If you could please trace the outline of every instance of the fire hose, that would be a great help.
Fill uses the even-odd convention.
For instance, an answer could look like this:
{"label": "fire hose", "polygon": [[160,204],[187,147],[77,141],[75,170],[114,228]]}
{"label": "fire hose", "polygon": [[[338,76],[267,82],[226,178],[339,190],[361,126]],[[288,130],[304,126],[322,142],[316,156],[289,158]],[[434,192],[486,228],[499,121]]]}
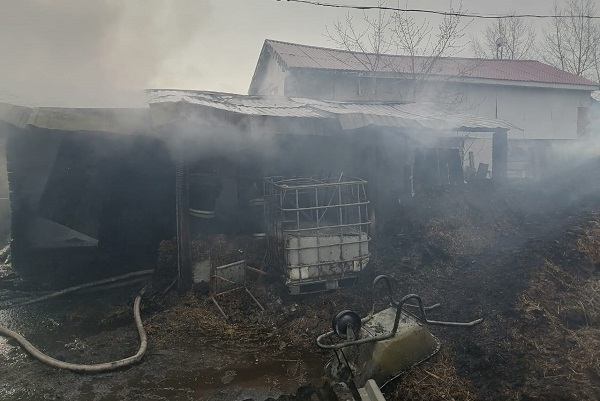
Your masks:
{"label": "fire hose", "polygon": [[[135,324],[137,329],[140,341],[139,349],[135,355],[115,361],[96,364],[77,364],[65,362],[51,357],[45,354],[39,350],[21,335],[7,328],[0,326],[0,336],[2,336],[13,339],[18,342],[20,346],[32,356],[41,362],[53,367],[82,373],[95,373],[106,372],[115,370],[138,363],[143,357],[147,349],[147,336],[141,320],[140,312],[141,300],[146,288],[145,286],[139,293],[135,299],[133,308]],[[92,282],[90,285],[96,284]]]}

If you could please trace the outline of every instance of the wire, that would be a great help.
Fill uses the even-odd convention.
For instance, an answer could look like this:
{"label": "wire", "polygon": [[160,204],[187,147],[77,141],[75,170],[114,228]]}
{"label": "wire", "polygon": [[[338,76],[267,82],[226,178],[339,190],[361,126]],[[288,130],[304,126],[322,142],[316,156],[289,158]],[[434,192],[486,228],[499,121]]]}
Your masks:
{"label": "wire", "polygon": [[366,6],[337,4],[308,0],[285,0],[288,2],[292,2],[324,7],[361,10],[363,11],[374,10],[397,11],[411,13],[416,13],[433,14],[445,16],[453,16],[473,18],[484,19],[498,19],[521,18],[535,18],[539,19],[556,18],[571,18],[600,19],[600,16],[586,15],[564,15],[522,14],[508,15],[490,14],[468,13],[448,11],[442,11],[423,9],[410,9],[379,5],[377,6]]}

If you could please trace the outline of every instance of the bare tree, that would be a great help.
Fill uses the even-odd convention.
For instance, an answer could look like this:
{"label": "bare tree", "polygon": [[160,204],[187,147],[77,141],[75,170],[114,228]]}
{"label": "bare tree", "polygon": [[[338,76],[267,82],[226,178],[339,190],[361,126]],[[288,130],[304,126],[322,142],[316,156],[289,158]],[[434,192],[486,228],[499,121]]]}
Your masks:
{"label": "bare tree", "polygon": [[596,82],[600,82],[600,51],[596,51],[594,58],[594,68],[595,76],[594,78]]}
{"label": "bare tree", "polygon": [[[356,61],[369,71],[378,71],[382,55],[388,53],[391,49],[391,45],[389,41],[389,28],[392,22],[390,17],[386,11],[379,9],[376,15],[372,16],[363,10],[362,21],[364,25],[362,29],[357,26],[350,12],[347,13],[343,22],[339,20],[334,23],[332,31],[326,27],[327,37],[331,40],[339,47],[352,53]],[[384,4],[383,0],[379,0],[378,5],[381,8]]]}
{"label": "bare tree", "polygon": [[[462,24],[460,15],[464,12],[461,2],[456,10],[451,4],[448,12],[435,30],[426,19],[420,24],[414,19],[412,14],[404,11],[397,11],[392,16],[393,22],[391,40],[396,49],[396,54],[409,55],[409,66],[391,65],[390,69],[395,71],[398,76],[410,79],[412,90],[412,99],[416,101],[425,90],[426,82],[430,79],[432,74],[458,76],[464,76],[474,65],[453,65],[457,68],[453,73],[449,74],[447,66],[443,67],[440,58],[454,55],[465,47],[463,40],[466,28],[470,22]],[[456,103],[462,97],[462,93],[450,93],[446,91],[439,91],[433,95],[447,103]],[[431,97],[433,93],[427,93],[427,97]]]}
{"label": "bare tree", "polygon": [[[453,55],[465,46],[461,42],[465,35],[466,24],[462,24],[460,14],[464,12],[461,3],[457,9],[450,5],[450,9],[438,26],[433,28],[427,19],[421,23],[417,22],[410,13],[401,10],[399,3],[396,11],[377,10],[375,15],[363,12],[362,21],[356,24],[349,12],[344,20],[334,23],[332,29],[326,28],[326,36],[341,49],[349,51],[357,61],[365,70],[367,75],[373,78],[373,95],[375,95],[378,74],[383,69],[395,76],[399,81],[410,82],[412,100],[416,99],[430,75],[440,71],[439,62],[441,57]],[[389,55],[402,55],[407,57],[401,60]],[[385,4],[380,0],[379,6]],[[363,28],[359,29],[360,24]]]}
{"label": "bare tree", "polygon": [[561,8],[556,2],[552,11],[555,16],[549,23],[544,32],[544,42],[540,53],[543,60],[550,64],[579,76],[583,76],[592,79],[600,79],[600,74],[598,64],[600,49],[600,21],[589,18],[597,13],[596,0],[568,0],[565,6]]}
{"label": "bare tree", "polygon": [[[533,57],[536,32],[532,25],[528,24],[522,19],[514,17],[510,17],[505,19],[499,19],[486,27],[482,34],[482,38],[472,38],[471,45],[473,51],[477,57],[492,59],[509,59],[513,60],[522,59],[529,59]],[[511,10],[509,15],[515,15],[517,11]]]}
{"label": "bare tree", "polygon": [[[410,13],[403,11],[396,11],[392,16],[393,22],[390,40],[395,46],[397,54],[407,55],[411,57],[410,73],[422,75],[431,73],[436,62],[440,57],[451,56],[461,50],[464,46],[461,42],[465,35],[466,26],[461,26],[462,2],[456,10],[450,5],[449,13],[445,15],[435,33],[427,18],[419,25]],[[416,57],[422,57],[419,63]]]}

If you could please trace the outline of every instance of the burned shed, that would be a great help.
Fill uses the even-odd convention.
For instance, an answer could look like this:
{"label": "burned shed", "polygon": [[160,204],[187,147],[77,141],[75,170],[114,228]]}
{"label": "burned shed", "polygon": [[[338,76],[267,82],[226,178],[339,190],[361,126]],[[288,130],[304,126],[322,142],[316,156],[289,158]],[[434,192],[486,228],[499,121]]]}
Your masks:
{"label": "burned shed", "polygon": [[0,130],[6,139],[6,155],[10,194],[12,233],[11,246],[14,266],[48,264],[61,269],[98,256],[98,250],[135,264],[148,263],[153,257],[157,242],[174,232],[171,215],[174,205],[172,193],[174,169],[166,148],[152,133],[148,109],[33,108],[1,104]]}
{"label": "burned shed", "polygon": [[[316,179],[336,185],[347,177],[357,177],[365,196],[353,198],[359,204],[368,200],[368,208],[343,213],[339,223],[351,221],[360,211],[357,260],[366,260],[369,251],[363,248],[368,230],[385,221],[399,201],[411,198],[414,191],[463,183],[463,162],[467,157],[467,140],[470,132],[486,132],[494,142],[493,178],[502,179],[506,174],[507,131],[515,127],[503,121],[455,113],[433,104],[393,102],[340,102],[270,96],[250,96],[200,91],[149,90],[149,109],[94,109],[30,108],[2,104],[1,130],[7,139],[7,160],[12,220],[12,243],[16,265],[39,252],[67,251],[68,258],[45,258],[57,265],[84,249],[120,256],[134,264],[153,261],[160,240],[178,236],[180,265],[190,265],[189,242],[203,234],[262,234],[266,232],[263,210],[265,177],[297,180]],[[323,208],[334,204],[316,191],[315,205],[308,203],[308,207]]]}
{"label": "burned shed", "polygon": [[[457,113],[438,105],[425,103],[381,102],[340,102],[270,96],[248,96],[196,91],[157,91],[151,93],[150,107],[154,126],[164,131],[164,135],[186,143],[182,147],[196,159],[226,155],[231,163],[226,163],[227,169],[237,167],[250,181],[274,175],[292,177],[315,174],[344,174],[365,179],[369,182],[369,197],[380,212],[390,201],[393,205],[399,199],[412,196],[414,186],[447,185],[463,180],[448,170],[448,154],[454,154],[460,170],[468,156],[469,135],[474,132],[488,134],[490,141],[496,141],[495,175],[498,179],[504,176],[507,130],[517,128],[506,122]],[[425,168],[423,174],[412,174],[416,154],[418,163],[420,153],[434,171]],[[439,149],[453,149],[457,152],[440,152]],[[191,162],[192,176],[195,162]],[[413,184],[413,178],[422,181]]]}
{"label": "burned shed", "polygon": [[[267,177],[267,194],[281,200],[278,210],[297,214],[294,228],[287,227],[287,233],[323,229],[313,225],[328,206],[348,205],[341,201],[334,205],[323,201],[317,189],[320,185],[344,184],[343,177],[359,177],[359,182],[366,188],[365,195],[352,204],[359,204],[368,199],[370,207],[353,223],[362,228],[357,233],[343,232],[349,219],[342,216],[334,227],[339,230],[339,242],[324,245],[326,253],[335,248],[355,262],[368,259],[366,230],[373,225],[375,212],[378,221],[384,223],[400,200],[411,198],[415,189],[463,184],[463,160],[465,156],[465,140],[471,132],[487,132],[494,143],[494,177],[502,180],[506,175],[507,130],[515,127],[506,122],[454,113],[437,105],[395,102],[339,102],[269,96],[247,96],[212,92],[157,90],[150,92],[150,108],[154,127],[169,141],[178,163],[178,199],[182,199],[178,221],[180,244],[184,248],[191,238],[211,231],[261,234],[262,212],[252,206],[260,205],[263,195],[261,182]],[[304,257],[299,245],[301,240],[320,242],[320,233],[311,238],[294,237],[285,249],[298,258]],[[282,200],[293,182],[302,191],[294,189],[298,198],[293,205],[284,206]],[[308,265],[290,262],[294,257],[289,255],[288,262],[291,270],[303,265],[295,274],[300,281]],[[348,256],[354,252],[342,244],[345,235],[358,244],[358,255]],[[274,232],[286,232],[287,218],[282,217],[279,225],[273,224]],[[299,216],[312,214],[313,218],[303,222]],[[185,259],[190,250],[180,249],[180,256]],[[330,263],[345,263],[346,259],[340,257]],[[276,182],[268,177],[280,177]],[[307,196],[313,200],[301,200]],[[288,279],[294,279],[291,272]]]}

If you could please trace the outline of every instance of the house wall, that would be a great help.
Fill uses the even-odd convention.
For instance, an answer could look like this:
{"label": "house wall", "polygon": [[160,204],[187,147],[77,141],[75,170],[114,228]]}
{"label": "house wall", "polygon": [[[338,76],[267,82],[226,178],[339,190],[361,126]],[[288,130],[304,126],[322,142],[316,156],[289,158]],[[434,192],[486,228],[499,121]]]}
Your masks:
{"label": "house wall", "polygon": [[513,140],[509,142],[509,173],[511,173],[513,178],[544,178],[562,170],[567,166],[572,166],[581,160],[580,147],[576,146],[575,140],[563,139],[525,139],[523,140]]}
{"label": "house wall", "polygon": [[[531,154],[543,154],[546,143],[537,140],[551,140],[576,139],[581,131],[580,111],[591,106],[590,91],[531,87],[449,82],[445,81],[421,81],[416,84],[412,81],[384,78],[373,79],[372,77],[325,71],[296,70],[285,74],[273,58],[267,68],[269,72],[261,82],[268,87],[269,81],[279,89],[278,94],[293,97],[303,97],[339,101],[426,101],[439,102],[466,113],[488,118],[497,118],[506,120],[523,130],[509,130],[509,142],[516,140],[532,140],[527,146]],[[481,162],[487,164],[492,168],[492,135],[477,133],[471,133],[465,136],[465,159],[472,150],[475,157],[475,170]],[[509,150],[509,176],[541,177],[540,164],[531,157],[527,163],[514,156],[522,143],[512,146],[513,152]]]}
{"label": "house wall", "polygon": [[265,64],[264,71],[264,78],[258,81],[258,86],[248,94],[253,95],[274,95],[283,96],[285,93],[285,89],[286,79],[291,75],[290,72],[281,67],[274,57],[272,55]]}
{"label": "house wall", "polygon": [[[508,138],[531,139],[575,139],[578,135],[578,110],[591,105],[590,92],[585,90],[574,90],[547,88],[433,81],[420,82],[417,88],[409,81],[387,78],[374,79],[370,77],[325,71],[294,71],[290,74],[282,72],[276,61],[272,60],[267,67],[267,71],[277,71],[277,73],[268,73],[262,81],[263,87],[275,86],[280,90],[276,93],[292,97],[306,97],[326,100],[349,101],[366,101],[370,100],[385,101],[427,101],[442,102],[465,112],[483,117],[503,119],[524,130],[511,130]],[[283,85],[284,93],[280,92]]]}
{"label": "house wall", "polygon": [[496,85],[485,85],[465,84],[463,85],[453,85],[457,92],[465,93],[463,103],[468,112],[479,116],[503,119],[524,130],[523,131],[511,130],[509,134],[510,138],[528,139],[577,139],[578,108],[583,107],[589,107],[591,103],[590,91],[582,91],[546,88],[513,87]]}
{"label": "house wall", "polygon": [[294,72],[286,78],[285,96],[294,97],[305,97],[325,100],[348,101],[366,101],[370,100],[391,101],[398,101],[407,100],[407,93],[409,93],[409,83],[397,80],[375,79],[371,77],[319,71],[309,72],[299,70]]}

